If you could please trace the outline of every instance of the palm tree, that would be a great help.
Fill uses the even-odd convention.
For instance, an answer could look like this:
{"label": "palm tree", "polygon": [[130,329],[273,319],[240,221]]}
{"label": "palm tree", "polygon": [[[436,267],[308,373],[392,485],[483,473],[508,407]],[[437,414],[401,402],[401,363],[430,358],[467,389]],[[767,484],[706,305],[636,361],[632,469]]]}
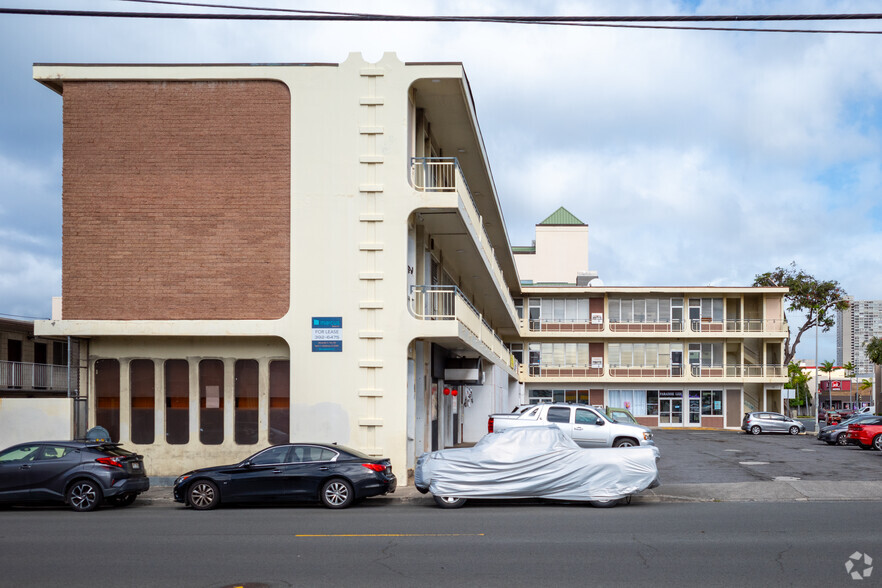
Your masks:
{"label": "palm tree", "polygon": [[866,345],[865,352],[867,357],[874,365],[874,399],[873,403],[876,407],[877,415],[881,409],[879,407],[882,400],[882,339],[874,336],[870,340]]}
{"label": "palm tree", "polygon": [[[851,386],[851,381],[855,376],[855,367],[852,362],[848,362],[841,367],[846,371],[846,376],[849,380],[850,395],[852,403],[854,402],[854,392]],[[852,404],[852,409],[855,409],[854,404]]]}
{"label": "palm tree", "polygon": [[828,399],[829,403],[828,410],[832,410],[832,397],[831,374],[836,368],[834,363],[830,361],[825,361],[820,365],[818,369],[828,375]]}
{"label": "palm tree", "polygon": [[858,387],[858,404],[861,404],[860,396],[860,392],[863,391],[872,389],[873,385],[872,380],[867,379],[863,379],[860,383]]}

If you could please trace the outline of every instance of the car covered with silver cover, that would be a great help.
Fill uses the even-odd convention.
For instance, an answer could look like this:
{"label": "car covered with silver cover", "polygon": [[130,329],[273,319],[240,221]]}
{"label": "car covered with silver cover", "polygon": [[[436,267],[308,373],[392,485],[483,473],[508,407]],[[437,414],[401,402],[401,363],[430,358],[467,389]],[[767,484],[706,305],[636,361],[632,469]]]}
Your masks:
{"label": "car covered with silver cover", "polygon": [[474,447],[447,449],[423,454],[417,460],[414,482],[419,491],[432,493],[437,504],[446,508],[455,508],[463,505],[468,498],[497,499],[538,498],[569,501],[585,501],[597,506],[612,506],[636,493],[658,485],[658,448],[654,446],[622,448],[581,448],[555,425],[513,428],[501,433],[488,433]]}

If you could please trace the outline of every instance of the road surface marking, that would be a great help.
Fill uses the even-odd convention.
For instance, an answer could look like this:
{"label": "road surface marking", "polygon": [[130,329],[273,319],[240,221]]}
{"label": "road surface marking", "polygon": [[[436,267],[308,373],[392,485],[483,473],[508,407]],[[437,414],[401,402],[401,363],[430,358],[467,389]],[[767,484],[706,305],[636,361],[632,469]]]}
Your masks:
{"label": "road surface marking", "polygon": [[484,536],[484,533],[470,534],[455,533],[451,534],[412,533],[395,533],[391,534],[296,534],[295,537],[300,538],[316,538],[369,537],[455,537],[478,536]]}

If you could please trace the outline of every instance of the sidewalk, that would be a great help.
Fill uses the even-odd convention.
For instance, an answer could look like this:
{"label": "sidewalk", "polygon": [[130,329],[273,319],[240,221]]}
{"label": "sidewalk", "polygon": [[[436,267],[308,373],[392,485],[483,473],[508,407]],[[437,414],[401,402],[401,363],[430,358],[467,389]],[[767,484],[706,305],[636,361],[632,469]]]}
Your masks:
{"label": "sidewalk", "polygon": [[[882,501],[882,483],[877,481],[861,482],[812,481],[796,480],[788,481],[748,482],[705,484],[682,484],[662,485],[654,489],[645,491],[632,497],[632,502],[655,502],[672,503],[695,502],[782,502],[805,501]],[[431,494],[421,494],[412,486],[400,487],[392,494],[370,499],[374,501],[386,501],[392,504],[434,504]],[[139,497],[138,502],[152,504],[174,504],[171,486],[154,485]]]}

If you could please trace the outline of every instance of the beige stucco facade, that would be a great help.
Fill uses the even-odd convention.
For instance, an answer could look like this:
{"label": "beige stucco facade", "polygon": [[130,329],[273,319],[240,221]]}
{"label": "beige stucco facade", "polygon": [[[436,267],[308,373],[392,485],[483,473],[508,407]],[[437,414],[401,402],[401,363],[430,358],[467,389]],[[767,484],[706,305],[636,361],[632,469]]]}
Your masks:
{"label": "beige stucco facade", "polygon": [[[102,87],[124,87],[120,95],[141,105],[144,83],[155,96],[164,97],[162,84],[185,83],[189,99],[218,84],[263,81],[284,84],[290,97],[289,164],[282,179],[254,200],[276,207],[278,185],[286,185],[287,255],[278,255],[279,239],[271,239],[274,264],[285,262],[287,281],[237,305],[235,291],[250,289],[247,272],[223,282],[225,259],[235,266],[238,252],[252,263],[262,241],[235,227],[242,246],[226,245],[224,228],[204,236],[221,244],[206,248],[219,275],[201,274],[201,285],[230,288],[218,297],[225,318],[210,318],[211,309],[187,306],[193,298],[175,290],[171,309],[156,281],[167,278],[163,264],[141,263],[154,253],[123,230],[112,233],[119,249],[131,252],[127,271],[105,272],[90,283],[88,269],[69,263],[62,278],[78,285],[76,315],[66,315],[64,299],[53,305],[53,319],[35,323],[38,335],[73,338],[81,344],[81,395],[88,400],[88,426],[112,419],[120,440],[144,455],[153,476],[174,476],[190,468],[238,461],[279,438],[273,410],[287,410],[281,433],[292,440],[334,442],[390,458],[402,484],[421,452],[479,439],[486,431],[486,416],[532,399],[536,390],[587,391],[593,403],[607,404],[613,392],[677,387],[688,400],[689,389],[722,391],[724,415],[712,414],[707,426],[732,426],[744,406],[757,403],[770,410],[780,405],[780,351],[784,330],[781,289],[633,288],[575,287],[577,274],[588,269],[588,226],[537,228],[536,249],[542,267],[516,265],[462,64],[405,64],[389,53],[373,64],[354,53],[342,64],[133,66],[35,65],[34,78],[64,96],[65,84],[98,85],[81,95],[100,96]],[[612,353],[632,345],[667,345],[669,369],[672,344],[688,355],[690,344],[709,344],[714,371],[640,372],[645,366],[611,362]],[[203,198],[163,175],[161,166],[149,170],[158,177],[101,223],[144,221],[129,214],[152,214],[156,224],[172,231],[164,208],[149,209],[148,203]],[[665,298],[669,313],[679,299],[682,322],[613,318],[612,301]],[[89,289],[118,293],[141,280],[137,303],[150,311],[150,320],[130,316],[124,300],[113,300],[124,319],[100,318],[101,308],[89,309]],[[587,363],[531,361],[530,345],[574,345],[589,355]],[[195,149],[226,156],[237,146],[212,144],[211,132],[185,137]],[[687,313],[692,300],[721,300],[722,312],[704,321]],[[237,205],[219,213],[254,222],[254,213],[220,185],[217,198],[234,198]],[[78,171],[74,165],[64,177],[65,207],[76,208]],[[286,364],[285,399],[273,394],[277,366]],[[129,143],[147,153],[165,148],[162,135],[146,147],[133,135]],[[95,222],[84,205],[65,230],[76,230],[78,222]],[[99,172],[125,179],[132,166],[119,164]],[[219,416],[211,442],[205,442],[206,414]],[[531,300],[548,302],[551,314],[531,316]],[[254,436],[240,436],[244,416],[256,418]],[[330,339],[319,341],[315,320],[324,318]],[[571,286],[521,286],[521,280],[567,283]],[[106,198],[127,198],[125,190],[107,189]],[[153,416],[144,422],[133,418],[138,409]],[[93,252],[98,260],[106,252],[96,240]],[[172,411],[187,417],[173,426]],[[202,266],[184,250],[185,263]],[[563,321],[553,313],[557,303],[564,310]],[[251,146],[258,157],[262,147],[258,140]],[[253,304],[271,309],[263,316]]]}

